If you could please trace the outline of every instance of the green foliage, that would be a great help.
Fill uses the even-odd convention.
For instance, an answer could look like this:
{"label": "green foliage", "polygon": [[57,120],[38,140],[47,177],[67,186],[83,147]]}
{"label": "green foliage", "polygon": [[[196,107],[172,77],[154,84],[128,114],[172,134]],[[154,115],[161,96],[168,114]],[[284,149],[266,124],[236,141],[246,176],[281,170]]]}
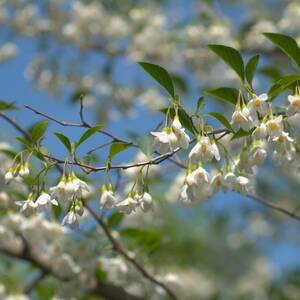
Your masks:
{"label": "green foliage", "polygon": [[230,131],[233,131],[229,121],[221,114],[217,112],[211,112],[206,115],[216,118],[214,119],[216,119],[222,124]]}
{"label": "green foliage", "polygon": [[11,110],[16,110],[17,108],[16,106],[10,103],[4,101],[0,101],[0,110],[4,111]]}
{"label": "green foliage", "polygon": [[245,73],[247,81],[252,88],[252,83],[257,67],[259,60],[259,55],[254,55],[256,56],[251,57],[248,62],[245,69]]}
{"label": "green foliage", "polygon": [[60,133],[56,132],[54,133],[57,138],[59,139],[69,152],[70,153],[72,153],[72,146],[70,140],[64,135]]}
{"label": "green foliage", "polygon": [[86,131],[85,132],[80,138],[79,140],[75,145],[75,149],[76,149],[84,142],[93,135],[97,132],[101,130],[106,126],[103,125],[97,125],[91,128]]}
{"label": "green foliage", "polygon": [[300,50],[295,40],[291,37],[287,35],[276,33],[263,33],[265,37],[266,37],[278,47],[286,54],[287,54],[296,65],[299,70],[300,68]]}
{"label": "green foliage", "polygon": [[120,212],[114,212],[114,213],[110,215],[107,221],[107,224],[109,228],[114,228],[118,226],[122,221],[124,217],[124,214]]}
{"label": "green foliage", "polygon": [[200,96],[197,102],[195,113],[196,114],[198,114],[204,106],[205,104],[205,98],[202,96]]}
{"label": "green foliage", "polygon": [[32,128],[31,133],[31,141],[32,143],[36,143],[40,141],[44,136],[48,125],[48,122],[46,121],[42,121]]}
{"label": "green foliage", "polygon": [[203,92],[208,95],[216,98],[230,104],[236,105],[239,94],[239,92],[237,89],[228,87],[221,87],[219,88],[210,90],[208,89],[204,89]]}
{"label": "green foliage", "polygon": [[135,228],[127,228],[123,230],[120,233],[123,238],[126,238],[134,247],[138,247],[143,248],[146,252],[151,253],[155,252],[159,247],[161,243],[162,238],[160,233],[156,231],[148,231]]}
{"label": "green foliage", "polygon": [[173,82],[171,76],[165,69],[160,66],[151,63],[143,62],[139,62],[139,65],[150,75],[167,91],[174,101],[175,97],[175,94]]}
{"label": "green foliage", "polygon": [[287,89],[287,88],[291,86],[297,82],[300,81],[300,74],[290,74],[292,75],[287,75],[279,79],[270,89],[268,93],[270,99],[272,100]]}
{"label": "green foliage", "polygon": [[235,49],[231,47],[220,45],[211,44],[207,46],[221,58],[227,64],[233,69],[240,78],[242,82],[244,82],[245,74],[244,67],[244,63],[241,54]]}
{"label": "green foliage", "polygon": [[122,152],[131,147],[133,145],[126,143],[119,142],[115,142],[111,144],[109,152],[109,160],[111,161],[113,158],[114,157],[121,152]]}

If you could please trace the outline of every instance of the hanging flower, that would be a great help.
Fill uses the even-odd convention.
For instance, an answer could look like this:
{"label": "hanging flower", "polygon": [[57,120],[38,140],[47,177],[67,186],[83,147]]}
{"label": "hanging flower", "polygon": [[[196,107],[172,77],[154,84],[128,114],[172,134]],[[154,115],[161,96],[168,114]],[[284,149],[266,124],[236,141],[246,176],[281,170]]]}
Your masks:
{"label": "hanging flower", "polygon": [[102,190],[102,194],[100,200],[100,204],[103,209],[109,208],[114,206],[117,202],[117,200],[113,192],[112,187],[110,189],[110,186],[108,191],[105,185],[103,185]]}
{"label": "hanging flower", "polygon": [[130,214],[135,211],[138,203],[136,199],[134,199],[131,195],[127,195],[129,196],[124,200],[120,202],[115,205],[120,211],[126,214]]}
{"label": "hanging flower", "polygon": [[265,93],[262,94],[258,96],[256,94],[248,103],[248,110],[249,108],[251,115],[252,113],[253,112],[257,112],[263,115],[266,114],[268,106],[267,105],[268,95]]}
{"label": "hanging flower", "polygon": [[153,210],[153,200],[151,195],[147,192],[145,192],[141,197],[139,202],[140,208],[141,206],[142,211],[147,212],[151,210]]}
{"label": "hanging flower", "polygon": [[289,115],[291,115],[295,113],[299,113],[300,109],[300,95],[289,95],[288,97],[289,105],[287,110]]}
{"label": "hanging flower", "polygon": [[283,129],[282,119],[282,115],[279,116],[275,118],[272,118],[266,122],[266,126],[268,135],[271,137],[275,137],[280,135]]}
{"label": "hanging flower", "polygon": [[53,199],[50,195],[44,192],[42,192],[40,196],[37,199],[35,203],[36,203],[38,209],[43,210],[50,210],[52,206],[53,205],[58,206],[58,204],[57,200]]}
{"label": "hanging flower", "polygon": [[69,211],[71,212],[68,212],[66,216],[63,218],[62,225],[68,225],[72,228],[78,228],[79,226],[79,219],[80,215],[73,211]]}

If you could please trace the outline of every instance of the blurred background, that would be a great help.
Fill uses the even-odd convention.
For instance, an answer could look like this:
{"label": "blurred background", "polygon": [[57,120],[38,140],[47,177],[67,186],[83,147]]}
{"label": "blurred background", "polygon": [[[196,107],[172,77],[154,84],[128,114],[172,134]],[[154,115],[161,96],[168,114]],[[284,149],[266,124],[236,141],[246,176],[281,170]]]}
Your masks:
{"label": "blurred background", "polygon": [[[94,124],[105,124],[108,131],[129,141],[137,141],[159,125],[165,119],[160,110],[168,106],[168,97],[138,66],[137,61],[148,61],[165,67],[172,75],[183,105],[190,114],[195,110],[199,96],[204,95],[203,89],[224,86],[238,86],[238,77],[206,47],[209,43],[229,45],[238,48],[246,59],[255,54],[262,54],[254,84],[257,95],[266,92],[271,84],[282,74],[289,74],[291,67],[286,57],[277,51],[261,32],[280,32],[292,35],[296,40],[300,40],[300,1],[276,0],[152,0],[84,0],[78,1],[56,0],[0,0],[0,100],[16,104],[18,110],[7,112],[26,129],[44,119],[23,107],[28,104],[60,120],[79,122],[79,97],[84,94],[85,119]],[[180,278],[180,299],[300,299],[300,245],[299,224],[250,200],[231,192],[225,194],[221,192],[207,202],[191,206],[182,205],[178,200],[178,193],[184,178],[183,171],[167,163],[159,168],[152,167],[151,189],[156,205],[154,212],[146,215],[137,213],[125,218],[113,228],[127,247],[140,255],[145,263],[162,274],[174,273]],[[260,170],[257,185],[258,193],[292,210],[299,206],[299,177],[267,161]],[[0,280],[8,295],[21,290],[28,280],[28,265],[2,255],[0,263]],[[59,130],[75,142],[84,131],[50,123],[44,144],[54,156],[64,159],[68,154],[52,133]],[[87,161],[100,165],[106,164],[107,148],[88,153],[92,149],[110,140],[96,134],[80,150],[80,156]],[[50,299],[61,286],[46,281],[29,297],[33,299]],[[203,112],[217,111],[229,116],[233,109],[205,95]],[[1,118],[1,140],[20,149],[15,137],[20,135]],[[112,177],[119,182],[120,189],[126,190],[137,174],[133,172],[114,172]],[[143,155],[135,149],[130,149],[117,157],[116,163],[144,160]],[[98,231],[87,220],[80,230],[92,239]],[[96,188],[102,186],[103,174],[89,176]],[[78,298],[63,291],[64,299],[94,299],[83,294]],[[86,243],[74,232],[70,239],[79,243]],[[93,200],[96,208],[98,201],[96,192]],[[95,238],[90,245],[97,246]],[[158,299],[165,299],[158,292]],[[103,215],[109,218],[113,212]],[[127,278],[128,286],[133,282]],[[186,157],[187,151],[180,156]]]}

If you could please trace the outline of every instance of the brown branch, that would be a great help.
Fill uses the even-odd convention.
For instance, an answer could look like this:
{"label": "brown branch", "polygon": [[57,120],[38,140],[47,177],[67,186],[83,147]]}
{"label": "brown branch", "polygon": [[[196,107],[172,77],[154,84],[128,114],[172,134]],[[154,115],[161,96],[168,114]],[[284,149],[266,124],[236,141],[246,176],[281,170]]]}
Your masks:
{"label": "brown branch", "polygon": [[102,218],[97,215],[89,206],[85,204],[85,206],[88,211],[97,223],[102,229],[107,237],[110,241],[116,251],[121,255],[137,269],[142,275],[153,283],[160,287],[167,293],[170,298],[174,300],[178,300],[177,296],[174,293],[169,287],[162,282],[157,279],[146,270],[143,266],[139,264],[135,258],[135,257],[131,256],[123,247],[112,235],[109,229],[106,224],[102,219]]}
{"label": "brown branch", "polygon": [[293,212],[290,211],[276,204],[264,199],[264,198],[254,193],[255,194],[247,195],[248,198],[257,202],[267,207],[279,212],[288,216],[299,222],[300,222],[300,216],[299,216]]}

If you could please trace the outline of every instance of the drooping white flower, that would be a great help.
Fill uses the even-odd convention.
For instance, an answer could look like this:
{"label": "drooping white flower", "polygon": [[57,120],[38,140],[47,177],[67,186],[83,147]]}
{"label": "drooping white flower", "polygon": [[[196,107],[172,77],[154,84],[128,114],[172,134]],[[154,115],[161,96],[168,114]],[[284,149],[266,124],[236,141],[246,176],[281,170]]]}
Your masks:
{"label": "drooping white flower", "polygon": [[141,208],[144,212],[147,212],[153,209],[153,200],[151,195],[147,192],[144,192],[142,196],[139,201],[139,204]]}
{"label": "drooping white flower", "polygon": [[187,176],[186,181],[189,186],[195,185],[199,187],[204,183],[206,182],[207,184],[209,181],[209,175],[207,171],[203,168],[201,167],[199,167]]}
{"label": "drooping white flower", "polygon": [[193,163],[198,162],[208,162],[215,158],[216,160],[220,160],[220,154],[217,145],[213,142],[212,144],[210,138],[208,137],[202,136],[193,148],[189,154],[189,158]]}
{"label": "drooping white flower", "polygon": [[52,198],[57,199],[59,200],[57,201],[68,201],[69,199],[69,195],[67,185],[68,181],[66,177],[64,176],[63,175],[59,182],[56,186],[50,187],[50,194]]}
{"label": "drooping white flower", "polygon": [[120,202],[115,205],[120,211],[126,214],[129,214],[136,210],[137,204],[138,204],[137,200],[133,198],[133,197],[129,195],[126,199]]}
{"label": "drooping white flower", "polygon": [[271,137],[275,137],[280,135],[283,129],[282,119],[282,115],[279,116],[271,119],[266,122],[266,126],[268,135]]}
{"label": "drooping white flower", "polygon": [[173,121],[171,125],[171,127],[175,133],[175,134],[182,129],[182,125],[181,122],[180,122],[178,117],[176,116]]}
{"label": "drooping white flower", "polygon": [[22,181],[22,177],[21,177],[17,174],[16,174],[14,169],[12,168],[10,168],[7,173],[6,173],[4,177],[5,183],[6,184],[8,184],[13,181],[20,182]]}
{"label": "drooping white flower", "polygon": [[268,95],[265,93],[262,94],[258,96],[256,95],[248,102],[248,106],[247,104],[251,114],[252,111],[257,112],[263,115],[266,114],[267,110],[268,107],[266,102],[268,98]]}
{"label": "drooping white flower", "polygon": [[151,133],[155,138],[155,143],[159,145],[160,147],[161,152],[163,152],[167,150],[169,148],[174,149],[178,147],[178,142],[177,137],[174,132],[170,128],[166,128],[161,132],[151,132]]}
{"label": "drooping white flower", "polygon": [[257,166],[261,165],[265,160],[267,156],[267,151],[261,146],[257,146],[253,148],[250,154],[251,160],[251,164]]}
{"label": "drooping white flower", "polygon": [[62,221],[62,225],[68,225],[72,228],[78,228],[79,226],[79,217],[81,217],[77,213],[73,211],[69,211],[65,217],[64,217]]}
{"label": "drooping white flower", "polygon": [[50,198],[52,197],[48,194],[44,192],[42,192],[40,196],[37,199],[35,203],[36,204],[38,209],[43,210],[47,210],[51,209],[52,205],[58,206],[58,203],[56,199]]}
{"label": "drooping white flower", "polygon": [[286,150],[290,149],[290,144],[295,140],[290,137],[288,132],[286,132],[282,131],[278,136],[272,137],[271,137],[269,142],[272,149],[280,153],[284,152]]}
{"label": "drooping white flower", "polygon": [[103,186],[102,189],[102,194],[100,200],[100,204],[103,209],[109,208],[114,206],[117,202],[117,199],[114,194],[112,190],[112,189],[107,190],[105,186]]}
{"label": "drooping white flower", "polygon": [[223,176],[220,172],[212,176],[210,183],[212,187],[214,192],[218,192],[221,188],[224,192],[227,191],[227,187],[224,180]]}
{"label": "drooping white flower", "polygon": [[190,137],[185,133],[185,128],[182,128],[175,132],[175,134],[177,138],[177,146],[184,149],[188,149],[190,141]]}
{"label": "drooping white flower", "polygon": [[28,199],[24,201],[19,201],[18,200],[17,205],[21,206],[20,212],[24,214],[25,216],[29,216],[34,213],[35,213],[37,208],[37,204],[34,200],[33,194],[29,194]]}
{"label": "drooping white flower", "polygon": [[288,98],[289,103],[290,103],[288,107],[288,114],[291,115],[297,112],[300,112],[300,95],[289,95]]}
{"label": "drooping white flower", "polygon": [[265,123],[262,123],[258,125],[255,129],[252,134],[253,137],[257,139],[263,139],[267,137],[267,127]]}
{"label": "drooping white flower", "polygon": [[[90,189],[87,183],[80,179],[73,173],[72,173],[69,179],[69,185],[67,185],[67,191],[69,187],[69,191],[68,192],[74,197],[79,198],[83,198],[84,192],[89,192],[90,190]],[[73,196],[72,194],[73,192]]]}
{"label": "drooping white flower", "polygon": [[244,195],[247,194],[251,193],[253,191],[253,187],[252,182],[249,178],[242,176],[238,176],[236,179],[235,183],[233,186],[233,190],[239,193]]}
{"label": "drooping white flower", "polygon": [[19,175],[23,177],[24,177],[28,176],[30,172],[29,168],[28,163],[25,163],[21,165],[19,171]]}
{"label": "drooping white flower", "polygon": [[238,109],[233,112],[233,113],[231,121],[231,125],[233,129],[233,130],[237,132],[239,129],[243,129],[243,130],[248,132],[254,125],[253,120],[251,119],[249,110],[246,108],[242,109],[244,110]]}
{"label": "drooping white flower", "polygon": [[224,176],[224,182],[228,188],[233,188],[233,187],[235,184],[237,179],[236,175],[232,172],[227,172]]}

